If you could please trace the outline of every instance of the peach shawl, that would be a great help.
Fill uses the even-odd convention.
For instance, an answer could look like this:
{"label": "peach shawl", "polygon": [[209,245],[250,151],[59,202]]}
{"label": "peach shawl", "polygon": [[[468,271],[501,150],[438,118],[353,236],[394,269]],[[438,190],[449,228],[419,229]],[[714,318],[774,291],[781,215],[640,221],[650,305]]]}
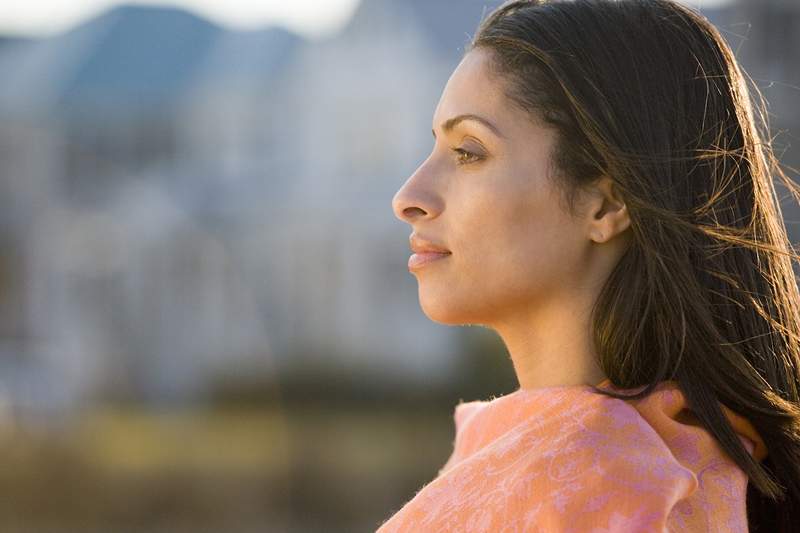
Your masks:
{"label": "peach shawl", "polygon": [[[490,400],[462,402],[454,408],[455,436],[453,452],[436,477],[378,528],[378,533],[407,532],[581,532],[747,532],[745,473],[727,457],[711,435],[681,411],[688,405],[675,381],[665,381],[642,400],[619,400],[598,394],[587,385],[523,389]],[[766,445],[748,420],[721,406],[749,453],[760,462],[767,454]],[[613,389],[608,379],[597,386]]]}

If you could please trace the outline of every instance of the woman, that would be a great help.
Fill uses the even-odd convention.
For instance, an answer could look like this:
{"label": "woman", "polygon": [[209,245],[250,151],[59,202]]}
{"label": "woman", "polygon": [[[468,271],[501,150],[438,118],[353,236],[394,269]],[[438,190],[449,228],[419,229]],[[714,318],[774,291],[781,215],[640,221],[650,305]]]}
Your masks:
{"label": "woman", "polygon": [[434,150],[392,199],[395,215],[412,226],[409,268],[418,281],[420,305],[429,318],[447,325],[479,324],[497,331],[509,351],[521,388],[493,400],[460,403],[455,410],[456,434],[453,453],[438,475],[380,527],[378,531],[579,531],[800,531],[800,297],[791,264],[792,254],[770,175],[775,172],[794,192],[798,188],[780,169],[769,145],[766,122],[758,131],[746,83],[728,45],[706,18],[671,0],[584,0],[551,2],[518,0],[505,3],[485,19],[446,86],[433,116]]}

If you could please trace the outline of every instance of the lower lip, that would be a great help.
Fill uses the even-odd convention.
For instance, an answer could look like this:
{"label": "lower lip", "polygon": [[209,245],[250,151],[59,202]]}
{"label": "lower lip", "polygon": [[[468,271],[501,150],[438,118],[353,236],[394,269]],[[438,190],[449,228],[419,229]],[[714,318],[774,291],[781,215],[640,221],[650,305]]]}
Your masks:
{"label": "lower lip", "polygon": [[447,257],[452,254],[448,253],[424,252],[422,253],[415,253],[410,256],[408,262],[408,270],[414,270],[418,269],[428,264]]}

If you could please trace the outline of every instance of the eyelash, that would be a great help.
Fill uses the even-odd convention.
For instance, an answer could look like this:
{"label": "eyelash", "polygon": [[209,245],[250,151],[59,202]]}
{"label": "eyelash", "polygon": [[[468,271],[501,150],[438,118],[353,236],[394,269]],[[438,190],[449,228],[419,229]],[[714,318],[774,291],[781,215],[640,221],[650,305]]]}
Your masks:
{"label": "eyelash", "polygon": [[[482,158],[481,156],[460,148],[456,148],[452,149],[457,155],[456,160],[458,165],[463,165],[473,163],[481,160]],[[468,156],[469,161],[465,161],[461,156]]]}

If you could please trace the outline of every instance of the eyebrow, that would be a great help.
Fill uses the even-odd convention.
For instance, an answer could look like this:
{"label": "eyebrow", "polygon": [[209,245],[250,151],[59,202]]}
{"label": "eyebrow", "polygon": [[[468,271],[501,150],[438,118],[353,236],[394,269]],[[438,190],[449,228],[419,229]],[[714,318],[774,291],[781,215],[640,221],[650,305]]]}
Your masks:
{"label": "eyebrow", "polygon": [[[492,131],[497,137],[505,138],[496,127],[488,120],[474,114],[461,114],[444,121],[441,125],[442,130],[449,132],[459,124],[464,121],[472,121],[480,123]],[[432,129],[433,136],[436,137],[435,131]]]}

